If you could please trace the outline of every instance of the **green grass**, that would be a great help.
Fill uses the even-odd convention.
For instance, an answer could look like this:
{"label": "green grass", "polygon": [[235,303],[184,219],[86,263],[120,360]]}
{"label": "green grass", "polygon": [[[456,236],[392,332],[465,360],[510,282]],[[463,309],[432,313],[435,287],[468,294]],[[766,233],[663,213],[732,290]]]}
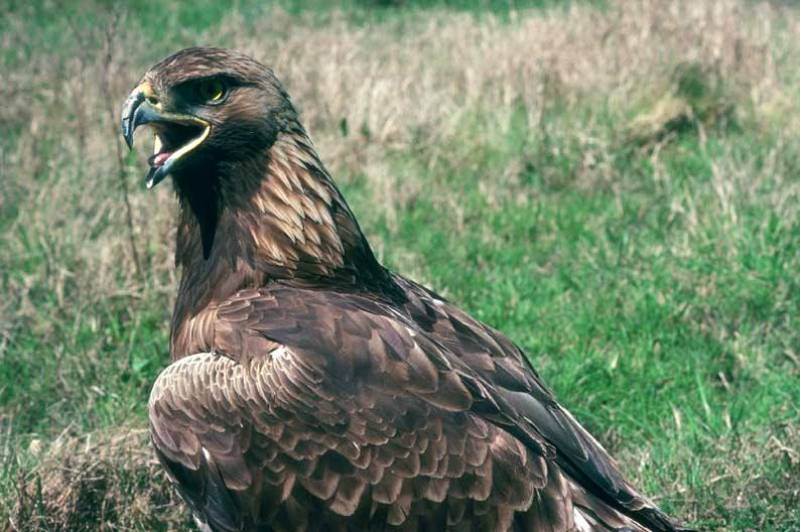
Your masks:
{"label": "green grass", "polygon": [[[791,31],[799,15],[787,9],[765,41],[780,66],[773,107],[750,95],[759,82],[742,66],[713,67],[706,56],[686,69],[681,57],[669,58],[662,70],[626,72],[632,93],[612,85],[572,85],[558,79],[541,107],[527,95],[505,101],[493,95],[491,82],[455,116],[412,122],[413,101],[387,137],[348,117],[358,101],[314,99],[317,81],[292,73],[289,84],[297,103],[318,127],[311,132],[380,256],[391,268],[422,281],[521,344],[558,397],[615,455],[628,475],[667,510],[703,529],[800,530],[800,211],[796,91]],[[186,515],[148,457],[145,407],[151,383],[168,361],[167,334],[175,281],[170,262],[172,197],[165,190],[149,195],[139,186],[140,159],[126,162],[144,276],[139,278],[131,262],[108,123],[95,81],[102,74],[104,30],[113,17],[110,5],[39,3],[13,8],[0,27],[18,40],[0,48],[11,98],[0,119],[0,257],[0,521],[25,530],[118,528],[146,530],[186,526]],[[115,37],[113,96],[120,99],[148,63],[180,46],[200,42],[267,48],[292,42],[293,31],[324,43],[329,31],[415,46],[414,34],[429,18],[441,26],[513,33],[530,17],[578,17],[554,2],[515,2],[516,7],[547,7],[509,17],[508,2],[422,1],[381,8],[366,2],[315,3],[311,13],[298,2],[280,2],[280,9],[255,2],[185,4],[139,0],[122,13]],[[636,118],[653,115],[668,86],[694,113],[659,121],[648,135],[631,135]],[[407,68],[440,68],[439,56],[422,47],[431,60]],[[90,77],[84,86],[76,75],[82,57]],[[224,26],[231,9],[246,22]],[[514,70],[499,82],[517,90]],[[315,40],[303,59],[313,68]],[[582,2],[580,9],[593,13],[599,3]],[[81,120],[88,121],[84,145],[80,142]],[[356,51],[376,41],[354,43]]]}

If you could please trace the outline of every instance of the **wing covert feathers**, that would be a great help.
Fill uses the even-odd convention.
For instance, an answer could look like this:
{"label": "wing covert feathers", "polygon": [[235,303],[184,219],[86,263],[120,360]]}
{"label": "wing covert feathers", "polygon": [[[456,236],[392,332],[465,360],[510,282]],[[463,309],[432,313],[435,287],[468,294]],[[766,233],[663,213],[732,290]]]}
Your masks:
{"label": "wing covert feathers", "polygon": [[149,406],[153,441],[158,457],[199,520],[211,530],[605,530],[671,530],[671,523],[622,479],[608,455],[554,400],[514,344],[417,286],[398,278],[410,297],[402,309],[364,295],[295,288],[278,284],[264,289],[243,291],[213,309],[197,345],[212,345],[215,350],[181,357],[161,373],[153,388]]}

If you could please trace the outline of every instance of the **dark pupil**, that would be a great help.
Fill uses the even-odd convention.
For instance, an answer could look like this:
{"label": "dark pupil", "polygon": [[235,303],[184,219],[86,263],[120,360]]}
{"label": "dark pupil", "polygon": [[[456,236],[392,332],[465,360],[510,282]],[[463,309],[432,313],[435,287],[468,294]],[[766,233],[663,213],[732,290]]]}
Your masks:
{"label": "dark pupil", "polygon": [[215,81],[201,84],[199,94],[202,98],[206,100],[211,99],[219,93],[218,85]]}

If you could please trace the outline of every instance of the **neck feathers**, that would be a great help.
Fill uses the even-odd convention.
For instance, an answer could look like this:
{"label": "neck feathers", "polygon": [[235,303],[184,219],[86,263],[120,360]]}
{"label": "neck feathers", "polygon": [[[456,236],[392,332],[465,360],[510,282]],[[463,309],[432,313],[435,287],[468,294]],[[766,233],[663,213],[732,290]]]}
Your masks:
{"label": "neck feathers", "polygon": [[[389,293],[393,285],[386,270],[377,262],[352,213],[322,164],[304,130],[298,126],[279,135],[265,156],[244,161],[219,162],[212,168],[199,169],[176,180],[182,207],[177,237],[176,262],[183,270],[174,319],[179,322],[215,302],[221,301],[241,289],[263,286],[273,280]],[[191,192],[202,185],[202,192]]]}
{"label": "neck feathers", "polygon": [[370,265],[353,263],[352,260],[372,258],[369,248],[352,214],[324,168],[307,137],[299,132],[280,136],[270,150],[265,172],[266,176],[253,194],[235,193],[240,202],[234,210],[238,226],[247,231],[260,261],[286,270],[294,276],[313,275],[329,276],[343,268],[356,268]]}

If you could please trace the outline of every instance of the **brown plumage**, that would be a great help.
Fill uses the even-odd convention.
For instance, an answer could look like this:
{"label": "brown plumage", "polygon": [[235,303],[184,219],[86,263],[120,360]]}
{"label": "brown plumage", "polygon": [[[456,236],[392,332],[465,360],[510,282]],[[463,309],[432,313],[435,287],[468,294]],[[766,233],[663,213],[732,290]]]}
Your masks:
{"label": "brown plumage", "polygon": [[150,123],[159,137],[148,178],[151,185],[171,174],[181,206],[175,260],[183,272],[170,332],[172,363],[155,381],[149,405],[152,439],[157,455],[202,528],[217,531],[260,530],[675,530],[671,520],[624,480],[608,454],[554,399],[517,345],[432,292],[383,268],[376,260],[351,211],[321,163],[285,91],[267,68],[242,55],[220,49],[196,48],[180,51],[149,69],[123,110],[123,132],[129,143],[137,126]]}

